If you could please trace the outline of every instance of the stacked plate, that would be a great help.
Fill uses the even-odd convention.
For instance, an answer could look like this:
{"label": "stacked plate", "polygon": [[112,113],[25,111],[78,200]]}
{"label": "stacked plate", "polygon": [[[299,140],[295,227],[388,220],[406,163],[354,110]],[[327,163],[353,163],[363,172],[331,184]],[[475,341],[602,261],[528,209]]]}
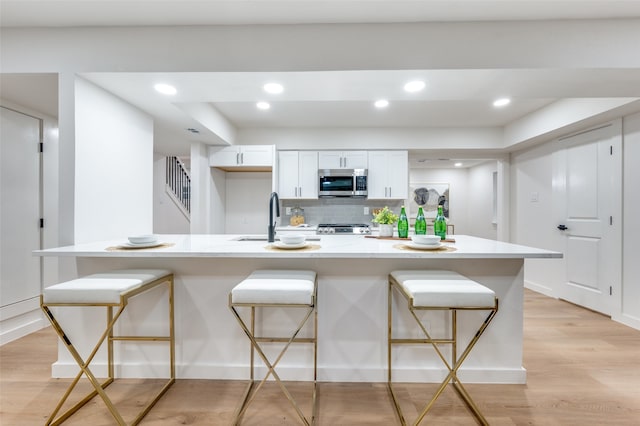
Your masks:
{"label": "stacked plate", "polygon": [[305,235],[299,234],[284,234],[280,236],[280,240],[275,242],[273,246],[284,249],[295,249],[302,248],[306,246],[306,239]]}
{"label": "stacked plate", "polygon": [[130,247],[143,248],[154,247],[162,244],[158,239],[157,235],[149,234],[142,235],[132,236],[128,237],[128,241],[124,246]]}
{"label": "stacked plate", "polygon": [[425,250],[434,250],[439,248],[442,246],[440,237],[436,235],[412,235],[411,242],[407,244],[410,248]]}

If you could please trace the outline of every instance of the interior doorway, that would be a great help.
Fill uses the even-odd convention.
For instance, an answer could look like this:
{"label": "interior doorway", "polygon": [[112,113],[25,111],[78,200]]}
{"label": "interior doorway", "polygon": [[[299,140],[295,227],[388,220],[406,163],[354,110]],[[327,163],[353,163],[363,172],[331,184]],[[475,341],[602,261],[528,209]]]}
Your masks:
{"label": "interior doorway", "polygon": [[558,140],[563,146],[554,155],[554,216],[559,220],[556,225],[561,236],[565,255],[565,275],[559,290],[559,297],[590,309],[609,315],[614,311],[616,301],[620,301],[621,277],[622,181],[622,120],[617,120]]}
{"label": "interior doorway", "polygon": [[0,210],[0,232],[2,236],[0,246],[0,279],[1,299],[0,304],[5,318],[11,306],[37,299],[41,291],[42,280],[41,271],[41,259],[32,255],[32,251],[41,248],[42,242],[41,234],[42,200],[41,188],[42,180],[42,162],[40,148],[43,138],[43,124],[42,119],[2,106],[0,110],[1,125],[0,172],[0,199],[2,200]]}

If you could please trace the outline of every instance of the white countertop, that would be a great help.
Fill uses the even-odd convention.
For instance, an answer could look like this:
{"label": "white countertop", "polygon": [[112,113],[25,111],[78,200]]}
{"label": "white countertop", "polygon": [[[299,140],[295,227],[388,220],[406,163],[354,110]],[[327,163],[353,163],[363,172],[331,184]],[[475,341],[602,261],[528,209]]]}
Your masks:
{"label": "white countertop", "polygon": [[126,237],[115,240],[94,242],[63,247],[33,251],[37,256],[75,257],[179,258],[211,258],[215,257],[230,258],[290,258],[294,257],[311,258],[379,258],[383,259],[404,258],[447,258],[451,259],[496,258],[561,258],[563,253],[463,235],[450,236],[457,242],[445,244],[455,248],[455,251],[404,250],[393,246],[404,243],[398,240],[385,240],[360,236],[315,236],[316,240],[307,241],[311,244],[321,246],[313,250],[275,250],[269,247],[265,235],[262,241],[251,240],[247,241],[239,241],[240,235],[183,235],[169,234],[159,236],[159,240],[173,245],[169,247],[150,249],[120,250],[105,250],[120,245],[127,241]]}

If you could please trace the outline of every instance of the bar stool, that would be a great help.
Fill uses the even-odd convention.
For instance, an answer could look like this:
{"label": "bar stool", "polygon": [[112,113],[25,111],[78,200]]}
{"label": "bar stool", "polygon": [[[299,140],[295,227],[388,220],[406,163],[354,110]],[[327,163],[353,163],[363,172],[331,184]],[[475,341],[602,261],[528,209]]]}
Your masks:
{"label": "bar stool", "polygon": [[[78,373],[45,424],[50,425],[57,425],[62,423],[94,397],[99,394],[118,425],[126,425],[121,414],[105,391],[106,387],[114,381],[114,356],[113,345],[114,341],[165,342],[169,343],[170,378],[149,404],[144,407],[131,424],[137,425],[160,398],[175,381],[175,350],[174,317],[173,274],[166,270],[116,270],[104,273],[99,273],[57,284],[44,289],[40,297],[40,305],[60,338],[80,368]],[[127,306],[130,299],[163,283],[168,285],[168,336],[154,336],[138,335],[132,336],[114,335],[114,326]],[[88,356],[84,360],[52,312],[51,307],[106,307],[107,314],[106,327]],[[94,389],[75,405],[56,418],[59,412],[84,373]],[[90,368],[90,364],[106,339],[107,344],[108,370],[108,377],[103,383],[99,382]]]}
{"label": "bar stool", "polygon": [[[418,425],[434,404],[436,400],[450,383],[481,424],[488,425],[488,423],[458,378],[458,370],[498,311],[498,300],[492,290],[455,272],[438,270],[422,270],[414,271],[407,270],[403,271],[392,271],[389,277],[388,313],[388,386],[397,413],[402,425],[406,423],[392,385],[392,346],[403,344],[431,344],[439,357],[448,369],[448,373],[431,399],[426,405],[413,424]],[[392,306],[393,288],[406,299],[409,311],[419,326],[426,339],[404,338],[394,338],[392,332]],[[477,331],[459,357],[457,353],[457,311],[486,310],[490,312]],[[451,336],[447,338],[432,338],[415,312],[427,310],[443,310],[451,312]],[[444,344],[451,344],[451,361],[447,360],[439,347]]]}
{"label": "bar stool", "polygon": [[[242,416],[257,393],[269,377],[273,376],[280,388],[295,410],[303,424],[307,425],[314,424],[316,416],[317,372],[317,312],[316,308],[317,292],[317,276],[314,271],[294,270],[258,270],[234,287],[229,295],[229,306],[241,327],[251,342],[250,367],[250,381],[245,391],[242,402],[235,414],[234,425],[239,423]],[[305,416],[295,400],[281,380],[275,368],[292,343],[305,343],[313,345],[313,377],[312,412],[310,420]],[[296,308],[305,309],[304,316],[293,333],[288,337],[273,337],[257,336],[255,329],[256,308]],[[270,362],[259,343],[275,342],[286,343],[274,362]],[[254,371],[254,350],[258,353],[268,370],[266,375],[255,388]],[[312,314],[314,315],[313,337],[296,337]],[[242,318],[238,308],[250,307],[250,317],[248,325]]]}

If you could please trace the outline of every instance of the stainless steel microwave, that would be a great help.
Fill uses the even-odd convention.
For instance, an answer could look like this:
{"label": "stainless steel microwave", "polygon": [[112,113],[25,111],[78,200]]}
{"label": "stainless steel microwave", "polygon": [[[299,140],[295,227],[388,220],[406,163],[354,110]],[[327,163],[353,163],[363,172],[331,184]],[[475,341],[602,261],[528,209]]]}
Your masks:
{"label": "stainless steel microwave", "polygon": [[318,171],[319,191],[319,197],[367,197],[367,169],[322,169]]}

